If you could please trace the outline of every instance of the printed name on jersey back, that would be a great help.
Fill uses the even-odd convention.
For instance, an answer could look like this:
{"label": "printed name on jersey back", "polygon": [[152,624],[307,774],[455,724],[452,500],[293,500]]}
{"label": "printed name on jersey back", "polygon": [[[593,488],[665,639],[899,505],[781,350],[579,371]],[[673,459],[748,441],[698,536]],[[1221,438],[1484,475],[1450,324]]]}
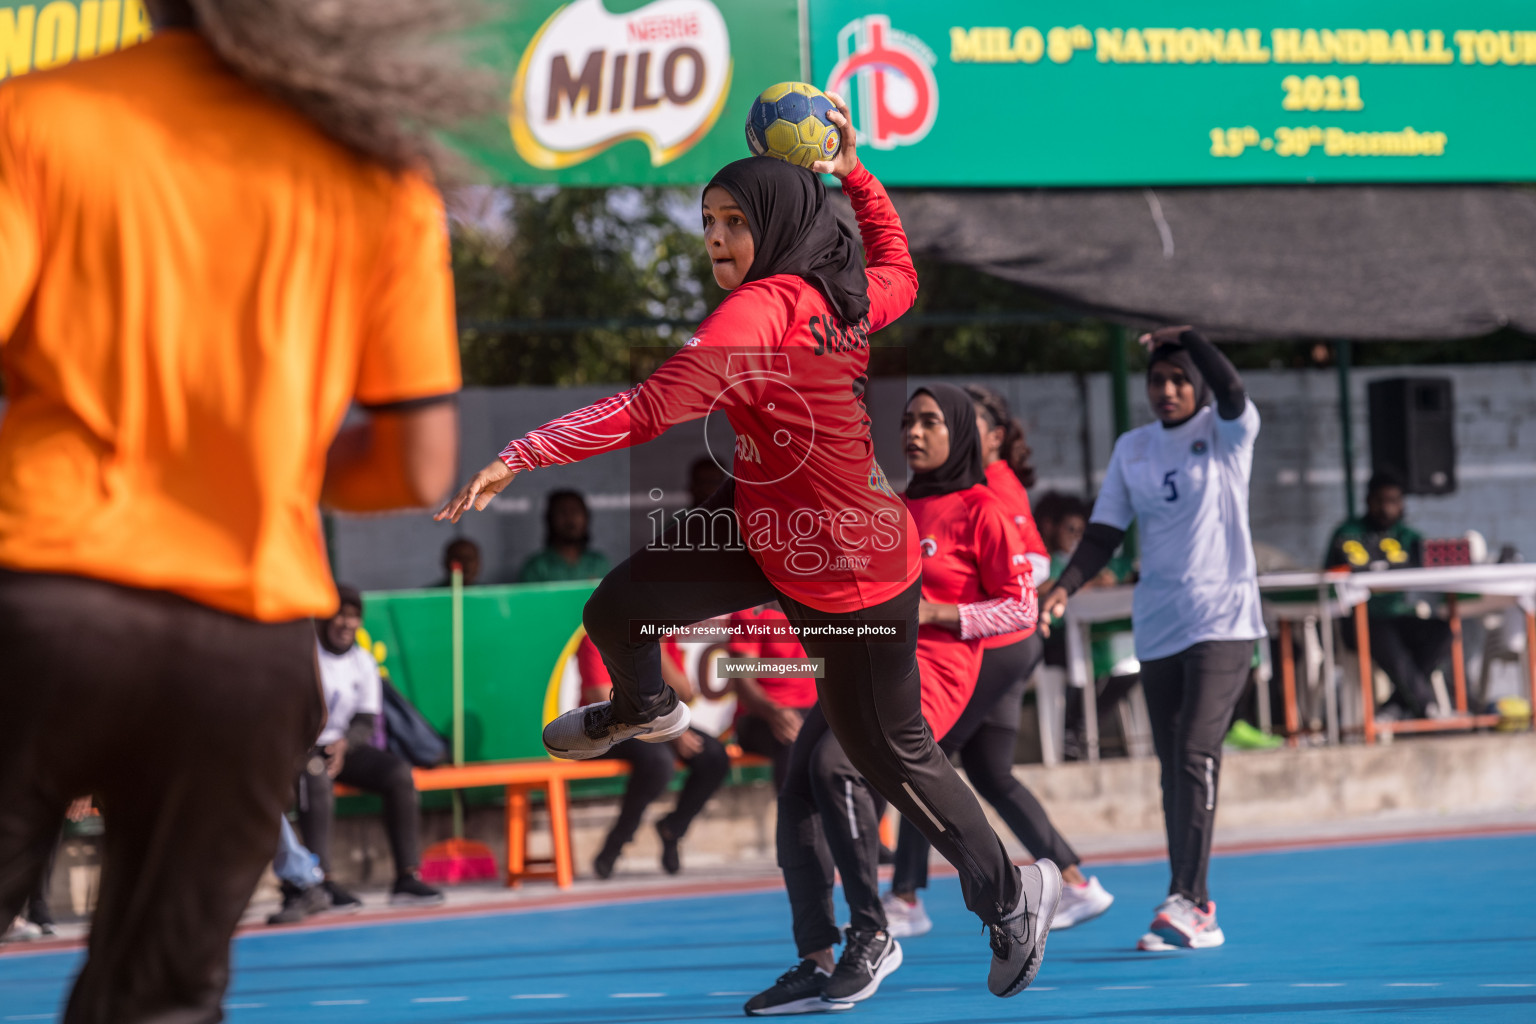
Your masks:
{"label": "printed name on jersey back", "polygon": [[871,326],[867,317],[851,325],[834,316],[815,315],[809,318],[808,329],[817,342],[812,354],[822,355],[829,351],[836,353],[868,348]]}

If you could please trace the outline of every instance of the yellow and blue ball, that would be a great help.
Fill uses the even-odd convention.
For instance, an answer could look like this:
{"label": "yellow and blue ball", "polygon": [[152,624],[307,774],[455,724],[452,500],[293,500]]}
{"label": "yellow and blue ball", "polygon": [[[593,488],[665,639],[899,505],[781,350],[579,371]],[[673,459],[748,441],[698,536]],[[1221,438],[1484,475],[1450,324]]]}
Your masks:
{"label": "yellow and blue ball", "polygon": [[827,116],[834,106],[826,95],[812,85],[799,82],[784,82],[772,86],[762,92],[754,102],[748,115],[745,132],[749,148],[754,155],[774,157],[808,168],[816,161],[833,159],[840,147],[841,133]]}

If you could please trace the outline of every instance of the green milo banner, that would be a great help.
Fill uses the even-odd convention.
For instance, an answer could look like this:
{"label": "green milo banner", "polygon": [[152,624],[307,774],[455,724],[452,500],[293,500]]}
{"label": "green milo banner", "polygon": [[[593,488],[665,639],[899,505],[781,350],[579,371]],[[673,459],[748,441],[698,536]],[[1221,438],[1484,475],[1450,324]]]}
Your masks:
{"label": "green milo banner", "polygon": [[[486,0],[494,20],[482,31],[479,48],[501,63],[511,83],[505,115],[492,131],[461,144],[495,180],[513,183],[555,183],[571,185],[682,184],[706,182],[721,165],[748,155],[742,128],[752,100],[766,85],[801,77],[798,0],[620,0]],[[148,37],[150,24],[141,0],[53,0],[44,4],[0,0],[0,79],[107,53]]]}
{"label": "green milo banner", "polygon": [[605,0],[579,0],[564,5],[550,0],[530,0],[513,6],[517,16],[506,25],[508,51],[515,57],[506,136],[477,149],[475,156],[498,180],[584,185],[705,183],[724,164],[748,155],[743,126],[753,98],[767,85],[800,77],[799,18],[797,0]]}
{"label": "green milo banner", "polygon": [[1536,103],[1536,5],[1518,0],[1472,0],[1463,4],[1406,0],[1358,2],[1170,0],[1164,3],[979,0],[949,4],[912,0],[809,0],[813,83],[850,97],[866,163],[889,184],[920,186],[1102,186],[1106,185],[1521,180],[1536,178],[1536,136],[1527,123]]}
{"label": "green milo banner", "polygon": [[[581,681],[574,654],[582,637],[581,612],[597,581],[474,587],[464,590],[464,651],[465,757],[468,762],[546,756],[541,740],[542,726],[555,716],[578,705]],[[448,589],[367,593],[365,597],[364,633],[359,639],[377,658],[393,684],[446,738],[452,729],[452,604]],[[716,634],[701,632],[698,639],[676,645],[683,669],[698,694],[691,705],[695,726],[718,736],[730,731],[735,711],[734,690],[715,671],[714,661],[724,652],[726,638],[723,628]]]}

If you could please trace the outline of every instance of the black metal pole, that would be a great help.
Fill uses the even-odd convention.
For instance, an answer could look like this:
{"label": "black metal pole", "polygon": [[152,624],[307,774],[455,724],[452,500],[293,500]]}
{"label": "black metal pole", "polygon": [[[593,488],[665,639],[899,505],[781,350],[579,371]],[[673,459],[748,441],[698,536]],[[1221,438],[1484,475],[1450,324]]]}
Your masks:
{"label": "black metal pole", "polygon": [[1354,475],[1354,447],[1352,433],[1352,410],[1351,375],[1352,343],[1346,338],[1335,342],[1338,383],[1338,399],[1341,433],[1343,480],[1347,517],[1353,520],[1356,516],[1356,497]]}

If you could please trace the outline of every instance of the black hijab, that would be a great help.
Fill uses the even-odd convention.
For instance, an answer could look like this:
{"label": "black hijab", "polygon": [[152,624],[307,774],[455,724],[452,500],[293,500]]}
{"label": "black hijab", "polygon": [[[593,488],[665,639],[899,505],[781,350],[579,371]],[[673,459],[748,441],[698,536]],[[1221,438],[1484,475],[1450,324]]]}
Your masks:
{"label": "black hijab", "polygon": [[926,393],[938,404],[949,432],[949,453],[946,461],[934,470],[913,473],[906,491],[907,497],[915,499],[947,494],[986,482],[979,436],[976,425],[976,409],[972,399],[962,388],[949,384],[933,384],[916,389],[911,397]]}
{"label": "black hijab", "polygon": [[[1160,362],[1168,362],[1182,370],[1192,385],[1195,391],[1196,412],[1212,401],[1212,393],[1203,376],[1195,365],[1189,352],[1182,343],[1175,341],[1161,344],[1150,353],[1148,365],[1148,378],[1150,382],[1151,368]],[[1187,419],[1177,424],[1165,424],[1172,428],[1183,424]]]}
{"label": "black hijab", "polygon": [[852,230],[835,216],[820,178],[807,169],[770,157],[751,157],[728,164],[717,173],[705,189],[718,185],[726,190],[742,208],[755,245],[755,258],[744,282],[760,280],[778,274],[796,274],[814,285],[826,298],[836,315],[848,324],[856,324],[868,314],[867,282],[862,243]]}

